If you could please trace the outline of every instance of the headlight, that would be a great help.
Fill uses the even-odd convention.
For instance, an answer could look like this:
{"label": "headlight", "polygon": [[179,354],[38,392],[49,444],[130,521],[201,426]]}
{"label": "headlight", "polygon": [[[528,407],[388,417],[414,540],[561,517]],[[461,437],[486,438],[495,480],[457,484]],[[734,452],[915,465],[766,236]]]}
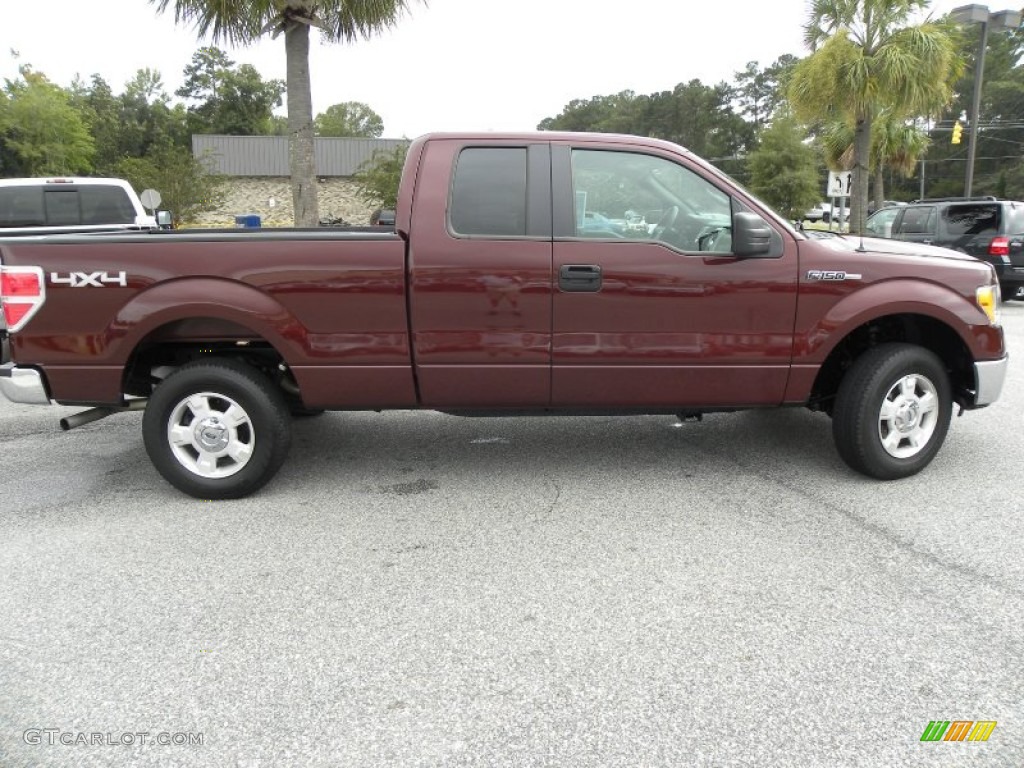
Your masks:
{"label": "headlight", "polygon": [[985,313],[988,317],[992,325],[998,325],[1000,321],[1000,312],[999,308],[1001,297],[999,283],[978,287],[976,294],[976,301],[978,305]]}

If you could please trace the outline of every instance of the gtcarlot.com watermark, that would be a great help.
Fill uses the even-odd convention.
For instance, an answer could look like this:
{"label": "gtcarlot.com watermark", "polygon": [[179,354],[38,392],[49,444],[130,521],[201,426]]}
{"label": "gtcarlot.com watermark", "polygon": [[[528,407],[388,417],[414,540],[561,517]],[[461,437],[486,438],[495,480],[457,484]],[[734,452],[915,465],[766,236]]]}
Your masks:
{"label": "gtcarlot.com watermark", "polygon": [[103,732],[67,731],[56,728],[31,728],[25,730],[22,735],[23,740],[27,745],[62,746],[123,746],[127,747],[156,745],[163,746],[203,746],[205,735],[201,732],[163,732],[137,731]]}

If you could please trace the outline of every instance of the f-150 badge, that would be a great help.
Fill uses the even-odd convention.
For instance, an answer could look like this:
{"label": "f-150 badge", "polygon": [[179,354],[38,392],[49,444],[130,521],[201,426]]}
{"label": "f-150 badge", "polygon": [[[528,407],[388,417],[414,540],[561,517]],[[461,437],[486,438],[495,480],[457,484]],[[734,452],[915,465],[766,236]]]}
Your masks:
{"label": "f-150 badge", "polygon": [[806,279],[812,281],[835,281],[858,280],[862,280],[862,275],[858,274],[848,273],[844,271],[833,271],[809,270],[806,275]]}
{"label": "f-150 badge", "polygon": [[108,285],[118,285],[122,287],[127,287],[127,281],[126,272],[122,271],[116,273],[102,272],[72,272],[65,275],[54,272],[50,272],[50,283],[56,285],[67,285],[73,288],[92,287],[104,287]]}

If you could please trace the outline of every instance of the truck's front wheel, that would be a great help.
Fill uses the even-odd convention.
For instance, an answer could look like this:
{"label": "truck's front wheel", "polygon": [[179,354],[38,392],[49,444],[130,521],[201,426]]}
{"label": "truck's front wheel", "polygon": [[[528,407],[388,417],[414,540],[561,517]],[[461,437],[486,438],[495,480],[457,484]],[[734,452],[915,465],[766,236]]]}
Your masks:
{"label": "truck's front wheel", "polygon": [[858,358],[840,384],[833,414],[833,435],[839,454],[850,467],[868,476],[884,480],[904,478],[917,473],[931,462],[943,443],[949,426],[952,409],[951,388],[946,370],[937,356],[923,347],[902,343],[887,343],[871,349]]}
{"label": "truck's front wheel", "polygon": [[288,408],[281,393],[258,370],[239,362],[224,359],[202,361],[184,366],[169,376],[156,388],[147,405],[143,421],[143,435],[147,453],[159,473],[176,488],[197,498],[210,499],[240,498],[254,492],[272,478],[283,462],[290,446],[291,432]]}

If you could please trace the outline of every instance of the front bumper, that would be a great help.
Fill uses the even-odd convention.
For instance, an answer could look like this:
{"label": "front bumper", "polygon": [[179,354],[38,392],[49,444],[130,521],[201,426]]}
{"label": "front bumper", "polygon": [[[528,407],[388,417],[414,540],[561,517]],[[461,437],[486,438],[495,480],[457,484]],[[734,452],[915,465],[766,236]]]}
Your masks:
{"label": "front bumper", "polygon": [[45,405],[50,403],[43,374],[36,370],[17,366],[12,363],[0,365],[0,392],[9,400],[15,403]]}
{"label": "front bumper", "polygon": [[999,360],[978,362],[974,363],[976,388],[975,406],[980,407],[988,405],[996,401],[1000,396],[1005,380],[1009,357],[1006,356]]}

